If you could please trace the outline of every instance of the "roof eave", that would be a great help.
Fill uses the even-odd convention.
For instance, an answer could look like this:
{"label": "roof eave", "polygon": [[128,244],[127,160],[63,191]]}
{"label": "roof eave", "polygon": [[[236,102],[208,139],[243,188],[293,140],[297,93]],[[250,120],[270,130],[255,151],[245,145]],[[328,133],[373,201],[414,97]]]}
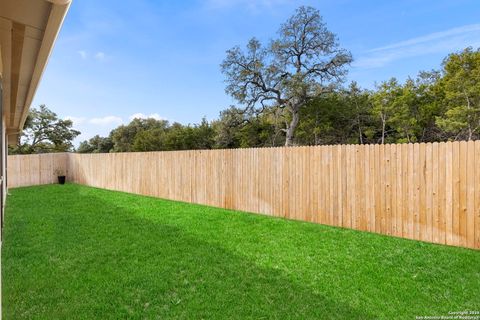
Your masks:
{"label": "roof eave", "polygon": [[40,48],[36,61],[29,88],[27,93],[25,102],[18,127],[19,131],[23,128],[34,96],[41,78],[46,67],[47,63],[52,51],[57,37],[69,8],[71,4],[71,0],[47,0],[52,3],[52,9],[51,9]]}

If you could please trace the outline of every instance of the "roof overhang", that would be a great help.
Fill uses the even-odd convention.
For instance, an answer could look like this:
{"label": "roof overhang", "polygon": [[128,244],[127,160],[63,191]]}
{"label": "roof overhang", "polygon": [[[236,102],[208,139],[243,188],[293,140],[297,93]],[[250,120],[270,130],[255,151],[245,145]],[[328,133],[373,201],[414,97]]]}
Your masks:
{"label": "roof overhang", "polygon": [[0,0],[0,76],[2,80],[2,96],[3,116],[7,133],[9,137],[9,143],[13,143],[18,140],[18,135],[23,127],[32,101],[51,52],[55,41],[69,7],[71,0]]}

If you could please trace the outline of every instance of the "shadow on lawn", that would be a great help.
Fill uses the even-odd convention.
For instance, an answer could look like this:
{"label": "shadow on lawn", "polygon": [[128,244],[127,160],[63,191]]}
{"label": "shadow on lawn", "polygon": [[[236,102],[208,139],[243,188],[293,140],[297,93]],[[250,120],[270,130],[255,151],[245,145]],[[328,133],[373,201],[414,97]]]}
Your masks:
{"label": "shadow on lawn", "polygon": [[[56,198],[56,205],[50,203],[52,210],[42,216],[36,215],[25,209],[23,213],[30,222],[20,230],[9,230],[10,234],[16,231],[17,250],[15,255],[8,248],[5,253],[9,259],[36,259],[22,271],[12,274],[5,270],[5,316],[9,318],[36,317],[63,318],[76,317],[84,319],[91,318],[206,318],[300,319],[309,318],[359,318],[363,319],[372,318],[369,314],[329,299],[300,285],[278,270],[262,268],[251,261],[185,232],[176,227],[139,217],[135,213],[89,193],[77,193]],[[42,243],[31,256],[19,254],[30,242],[20,242],[29,238]],[[17,210],[22,207],[21,199],[15,199]],[[42,201],[49,201],[46,196]]]}

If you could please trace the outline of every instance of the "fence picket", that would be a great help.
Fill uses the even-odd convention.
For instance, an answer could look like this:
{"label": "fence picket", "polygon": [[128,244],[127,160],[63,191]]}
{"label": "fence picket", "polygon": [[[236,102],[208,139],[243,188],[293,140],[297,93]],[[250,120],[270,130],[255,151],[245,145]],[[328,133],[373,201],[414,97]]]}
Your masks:
{"label": "fence picket", "polygon": [[240,210],[355,229],[444,244],[480,249],[480,141],[453,142],[387,145],[350,145],[280,148],[184,151],[136,153],[11,155],[8,159],[8,187],[16,187],[52,183],[56,182],[55,169],[65,169],[70,181],[91,186]]}

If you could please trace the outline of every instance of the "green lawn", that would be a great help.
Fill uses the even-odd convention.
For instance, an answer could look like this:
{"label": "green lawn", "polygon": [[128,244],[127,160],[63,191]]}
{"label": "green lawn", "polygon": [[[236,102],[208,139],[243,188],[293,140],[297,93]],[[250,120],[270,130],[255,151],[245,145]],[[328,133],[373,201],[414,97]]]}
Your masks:
{"label": "green lawn", "polygon": [[449,311],[480,310],[480,251],[435,245],[354,231],[214,208],[97,189],[70,184],[13,189],[8,197],[2,261],[4,319],[256,319],[371,319],[415,319],[416,315],[447,315]]}

